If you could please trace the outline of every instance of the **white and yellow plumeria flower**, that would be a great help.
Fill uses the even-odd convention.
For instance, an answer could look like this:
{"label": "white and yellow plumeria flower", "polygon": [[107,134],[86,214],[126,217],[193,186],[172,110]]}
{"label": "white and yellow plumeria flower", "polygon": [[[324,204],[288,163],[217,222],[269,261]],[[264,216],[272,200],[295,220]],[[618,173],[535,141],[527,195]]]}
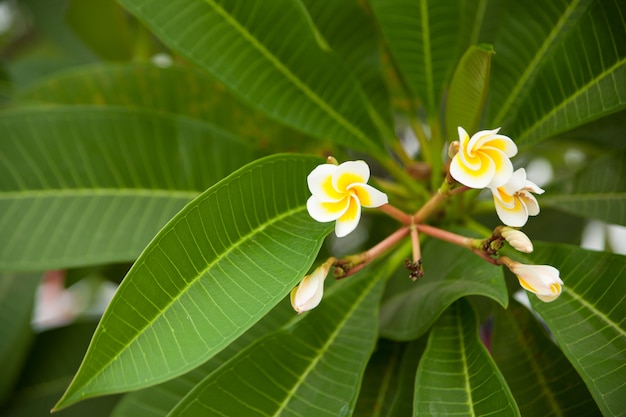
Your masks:
{"label": "white and yellow plumeria flower", "polygon": [[295,311],[299,314],[312,309],[320,304],[323,294],[324,282],[336,258],[329,258],[326,262],[315,269],[311,274],[304,277],[299,285],[293,289],[290,295],[291,303]]}
{"label": "white and yellow plumeria flower", "polygon": [[504,224],[514,227],[522,227],[527,221],[529,216],[536,216],[540,211],[536,198],[530,193],[541,194],[545,191],[532,182],[526,179],[526,172],[522,167],[513,173],[509,182],[501,186],[491,189],[494,199],[496,210],[499,217]]}
{"label": "white and yellow plumeria flower", "polygon": [[541,301],[548,302],[553,301],[560,296],[562,289],[563,282],[559,276],[559,270],[549,265],[528,265],[513,261],[508,266],[517,277],[521,286],[528,291],[533,292]]}
{"label": "white and yellow plumeria flower", "polygon": [[367,184],[370,176],[370,169],[365,161],[348,161],[339,165],[331,164],[323,164],[316,167],[307,177],[308,186],[312,195],[307,202],[307,208],[311,217],[320,222],[336,221],[335,232],[338,237],[342,237],[352,232],[357,227],[361,214],[361,207],[378,207],[388,203],[388,198],[384,193]]}
{"label": "white and yellow plumeria flower", "polygon": [[458,152],[453,156],[450,166],[450,174],[458,182],[468,187],[477,189],[497,187],[506,183],[514,172],[510,158],[517,154],[517,147],[509,137],[498,134],[499,129],[479,131],[470,138],[468,134],[462,127],[458,127],[459,140],[458,145]]}

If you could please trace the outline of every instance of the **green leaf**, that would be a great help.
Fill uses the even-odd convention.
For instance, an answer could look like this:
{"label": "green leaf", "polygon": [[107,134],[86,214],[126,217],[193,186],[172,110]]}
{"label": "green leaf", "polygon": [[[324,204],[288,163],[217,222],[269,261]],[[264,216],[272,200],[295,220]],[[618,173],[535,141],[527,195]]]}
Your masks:
{"label": "green leaf", "polygon": [[478,337],[478,325],[475,312],[465,300],[459,300],[442,315],[431,331],[426,349],[419,364],[415,385],[415,404],[414,415],[434,416],[465,415],[475,416],[479,415],[520,416],[517,405],[503,377]]}
{"label": "green leaf", "polygon": [[252,151],[245,143],[209,125],[188,120],[180,120],[146,111],[71,106],[58,108],[38,108],[7,112],[0,115],[0,146],[3,150],[0,161],[0,241],[11,243],[0,247],[0,270],[40,270],[109,262],[134,260],[160,228],[190,200],[221,178],[252,159]]}
{"label": "green leaf", "polygon": [[324,238],[332,229],[332,224],[321,224],[312,220],[306,210],[306,201],[309,195],[305,177],[321,160],[315,157],[292,155],[278,155],[254,162],[242,168],[212,187],[186,206],[155,237],[133,266],[117,291],[102,319],[81,367],[67,391],[56,407],[60,409],[87,397],[142,388],[176,377],[200,365],[221,350],[261,318],[302,278],[313,262]]}
{"label": "green leaf", "polygon": [[167,415],[185,396],[188,392],[208,375],[217,369],[227,361],[245,349],[259,338],[279,329],[294,317],[294,311],[289,302],[284,300],[252,327],[208,361],[184,375],[153,387],[126,394],[118,404],[110,417],[159,417]]}
{"label": "green leaf", "polygon": [[[467,295],[479,295],[490,297],[505,308],[508,302],[508,296],[501,268],[493,266],[465,249],[439,240],[431,239],[424,245],[422,254],[425,275],[407,289],[386,299],[381,309],[381,335],[396,340],[412,340],[425,333],[443,312],[456,300]],[[407,271],[407,282],[410,282]]]}
{"label": "green leaf", "polygon": [[501,35],[495,42],[496,57],[493,62],[492,83],[493,99],[491,105],[494,115],[490,118],[492,126],[506,125],[518,144],[529,146],[541,140],[624,108],[626,104],[626,94],[621,86],[626,82],[626,34],[624,30],[626,7],[620,0],[599,1],[583,0],[558,0],[545,7],[545,1],[535,0],[522,3],[511,2],[502,23]]}
{"label": "green leaf", "polygon": [[13,386],[23,364],[34,335],[30,324],[34,306],[36,290],[41,280],[41,274],[25,275],[5,274],[0,277],[0,362],[3,371],[0,375],[0,405],[4,402]]}
{"label": "green leaf", "polygon": [[459,30],[461,23],[464,2],[455,0],[448,1],[410,0],[371,0],[370,4],[379,24],[383,37],[402,78],[414,97],[418,98],[429,115],[436,115],[439,110],[439,104],[442,98],[444,86],[454,69],[463,35]]}
{"label": "green leaf", "polygon": [[[319,307],[296,320],[284,330],[261,339],[242,352],[193,389],[169,416],[279,416],[329,416],[351,415],[359,389],[362,375],[377,338],[377,309],[388,268],[381,268],[372,272],[363,274],[360,278],[343,281],[332,287]],[[238,394],[224,396],[225,392]]]}
{"label": "green leaf", "polygon": [[581,215],[617,224],[626,225],[626,181],[626,152],[618,152],[600,158],[587,165],[573,176],[565,179],[554,185],[547,188],[546,193],[540,197],[541,205],[548,205],[574,214]]}
{"label": "green leaf", "polygon": [[[163,68],[148,64],[137,63],[84,66],[58,73],[44,79],[33,86],[19,93],[16,100],[20,103],[90,104],[104,106],[121,106],[127,108],[142,108],[190,118],[221,128],[262,148],[272,144],[283,151],[292,149],[296,142],[300,151],[307,145],[306,137],[300,133],[279,124],[251,108],[225,89],[223,85],[197,69],[179,66]],[[319,146],[317,142],[311,145]]]}
{"label": "green leaf", "polygon": [[551,245],[536,243],[532,259],[533,263],[549,264],[557,267],[564,282],[563,292],[559,298],[551,303],[543,303],[532,296],[530,297],[533,307],[545,321],[563,352],[582,377],[603,414],[604,415],[617,415],[626,411],[626,366],[624,360],[626,353],[626,330],[625,325],[626,295],[626,256],[588,251],[580,248],[563,245]]}
{"label": "green leaf", "polygon": [[462,127],[468,132],[476,132],[478,128],[487,94],[490,65],[494,49],[489,45],[470,46],[463,56],[452,78],[446,103],[446,124],[448,137],[455,137],[458,125]]}
{"label": "green leaf", "polygon": [[495,309],[495,315],[492,345],[493,358],[504,376],[515,398],[523,416],[546,416],[579,417],[601,415],[585,384],[558,347],[554,344],[545,331],[527,309],[512,299],[507,310]]}
{"label": "green leaf", "polygon": [[[50,410],[69,382],[78,366],[82,355],[85,351],[96,324],[95,322],[81,322],[67,326],[46,331],[37,335],[32,349],[29,353],[27,361],[15,391],[10,401],[2,411],[2,417],[19,417],[50,416]],[[120,398],[118,395],[109,397],[92,399],[69,409],[58,412],[54,416],[65,417],[83,417],[87,415],[97,417],[108,417],[112,409]]]}
{"label": "green leaf", "polygon": [[350,70],[359,81],[369,100],[386,124],[391,127],[390,98],[383,77],[378,32],[367,6],[360,0],[345,0],[341,1],[329,0],[301,0],[309,12],[313,21],[330,46],[341,58],[346,67]]}
{"label": "green leaf", "polygon": [[66,13],[66,21],[69,27],[97,54],[101,57],[108,60],[126,60],[132,57],[132,46],[127,16],[125,16],[124,11],[114,0],[70,0]]}
{"label": "green leaf", "polygon": [[332,53],[326,50],[304,7],[296,0],[276,0],[269,2],[262,0],[121,0],[122,4],[132,13],[145,22],[163,42],[212,74],[229,88],[256,108],[286,124],[318,138],[328,138],[340,144],[362,150],[381,150],[381,142],[369,115],[369,109],[366,98],[357,82]]}
{"label": "green leaf", "polygon": [[368,364],[361,386],[361,391],[355,409],[354,415],[361,417],[399,417],[412,415],[413,407],[413,399],[415,376],[418,364],[426,345],[426,338],[421,338],[409,343],[394,342],[384,339],[379,339],[377,347]]}

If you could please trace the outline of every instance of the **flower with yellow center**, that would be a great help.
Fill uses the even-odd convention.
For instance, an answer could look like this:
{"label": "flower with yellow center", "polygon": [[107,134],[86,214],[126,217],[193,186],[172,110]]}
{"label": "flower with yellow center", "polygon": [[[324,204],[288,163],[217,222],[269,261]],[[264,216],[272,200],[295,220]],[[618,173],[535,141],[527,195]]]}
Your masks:
{"label": "flower with yellow center", "polygon": [[308,186],[312,195],[307,202],[307,209],[311,217],[320,222],[336,221],[335,232],[338,237],[343,237],[349,234],[357,227],[361,214],[361,207],[378,207],[388,203],[388,198],[384,193],[367,184],[370,176],[370,169],[365,161],[348,161],[339,165],[331,164],[323,164],[316,167],[307,177]]}
{"label": "flower with yellow center", "polygon": [[505,184],[491,189],[497,213],[502,222],[508,226],[517,227],[523,226],[527,221],[529,216],[536,216],[540,211],[536,198],[530,193],[541,194],[545,191],[532,182],[526,179],[526,172],[522,167],[514,172],[509,181]]}
{"label": "flower with yellow center", "polygon": [[499,129],[479,131],[470,138],[468,134],[462,127],[458,127],[459,140],[458,145],[458,150],[452,159],[450,166],[450,174],[456,181],[468,187],[477,189],[497,187],[506,183],[514,172],[510,158],[517,154],[517,147],[509,137],[498,134]]}
{"label": "flower with yellow center", "polygon": [[528,291],[533,292],[541,301],[548,302],[553,301],[560,296],[562,289],[563,282],[559,276],[559,270],[549,265],[528,265],[513,261],[506,264],[517,277],[521,286]]}

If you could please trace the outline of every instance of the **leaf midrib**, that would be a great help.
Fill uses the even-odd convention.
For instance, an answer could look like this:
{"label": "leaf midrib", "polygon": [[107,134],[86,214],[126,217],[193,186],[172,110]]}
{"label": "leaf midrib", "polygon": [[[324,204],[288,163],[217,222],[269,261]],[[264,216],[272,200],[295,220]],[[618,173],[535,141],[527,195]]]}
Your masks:
{"label": "leaf midrib", "polygon": [[184,190],[152,189],[150,188],[71,188],[53,189],[47,189],[18,191],[0,192],[0,201],[5,200],[12,200],[42,198],[90,197],[113,197],[124,196],[147,197],[173,198],[180,199],[191,200],[199,195],[202,191]]}
{"label": "leaf midrib", "polygon": [[495,126],[500,124],[513,104],[517,101],[521,93],[533,76],[539,69],[538,63],[546,56],[547,56],[557,37],[570,17],[578,7],[582,0],[576,0],[568,6],[565,12],[557,22],[550,33],[545,39],[542,45],[531,60],[513,88],[494,119],[493,124]]}
{"label": "leaf midrib", "polygon": [[304,371],[297,382],[287,394],[284,401],[281,403],[279,408],[274,412],[273,416],[280,416],[282,412],[287,406],[300,386],[305,382],[307,376],[313,371],[325,352],[334,342],[347,322],[352,316],[354,312],[362,303],[363,299],[367,297],[372,289],[378,282],[381,276],[379,274],[375,279],[371,279],[359,297],[355,301],[344,317],[337,325],[335,329],[327,339],[325,344],[317,350],[318,354],[310,364]]}
{"label": "leaf midrib", "polygon": [[463,331],[463,324],[461,320],[459,309],[458,305],[457,305],[454,312],[455,316],[456,326],[460,344],[460,351],[462,364],[463,368],[464,386],[467,396],[468,403],[467,401],[469,415],[472,417],[476,417],[473,405],[472,390],[470,381],[469,376],[469,370],[467,362],[466,352],[465,347],[465,341]]}
{"label": "leaf midrib", "polygon": [[313,91],[303,82],[288,68],[280,62],[275,55],[270,52],[267,48],[244,27],[231,15],[213,0],[205,0],[223,19],[257,50],[281,73],[298,89],[303,92],[306,96],[323,110],[334,120],[359,139],[366,145],[370,145],[372,142],[362,130],[355,126],[338,113],[325,101]]}
{"label": "leaf midrib", "polygon": [[[519,141],[523,142],[531,133],[548,120],[554,117],[556,113],[557,113],[571,103],[575,102],[581,95],[585,94],[599,83],[603,79],[613,74],[618,69],[626,64],[626,58],[617,62],[613,65],[596,76],[570,96],[566,98],[560,103],[531,125],[520,134]],[[588,120],[583,118],[583,122]],[[573,125],[568,128],[574,127]]]}
{"label": "leaf midrib", "polygon": [[43,198],[90,197],[118,197],[122,196],[145,197],[162,197],[191,200],[197,197],[201,191],[185,190],[174,190],[151,188],[47,188],[49,189],[17,191],[0,192],[0,201],[5,200],[13,200]]}
{"label": "leaf midrib", "polygon": [[[540,387],[542,392],[546,395],[546,399],[551,409],[557,417],[562,417],[563,413],[561,408],[555,397],[553,392],[544,375],[541,368],[537,364],[535,356],[527,343],[520,343],[519,345],[524,355],[530,364],[534,375],[536,376],[536,380]],[[511,322],[518,334],[523,334],[519,324],[516,320],[511,320]],[[552,342],[548,341],[546,342],[550,343]]]}
{"label": "leaf midrib", "polygon": [[575,300],[590,311],[591,311],[594,316],[598,318],[606,324],[611,328],[612,328],[626,340],[626,330],[621,328],[618,324],[612,320],[603,312],[597,309],[596,306],[590,303],[583,298],[577,293],[568,286],[563,286],[563,291],[569,295]]}
{"label": "leaf midrib", "polygon": [[[55,409],[67,399],[74,398],[81,387],[86,387],[112,363],[124,353],[132,344],[136,340],[167,311],[175,303],[208,271],[244,242],[251,239],[258,233],[266,229],[267,227],[277,223],[290,216],[295,215],[306,210],[306,206],[302,205],[286,211],[264,223],[260,224],[231,245],[228,249],[218,256],[193,278],[186,283],[186,284],[170,302],[149,321],[141,329],[141,331],[136,333],[123,347],[117,354],[109,359],[101,366],[99,371],[95,373],[83,383],[79,387],[75,387],[71,395],[69,389],[59,401],[55,407]],[[136,262],[132,269],[136,269],[146,261]],[[147,252],[145,256],[150,255],[156,246],[152,246],[151,250]],[[77,375],[81,372],[79,368]],[[66,403],[64,406],[70,405]]]}

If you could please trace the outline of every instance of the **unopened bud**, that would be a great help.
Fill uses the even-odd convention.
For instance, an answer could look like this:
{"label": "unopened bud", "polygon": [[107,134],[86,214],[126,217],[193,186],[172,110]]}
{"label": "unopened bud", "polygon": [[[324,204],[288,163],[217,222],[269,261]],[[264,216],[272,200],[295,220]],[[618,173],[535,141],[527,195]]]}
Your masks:
{"label": "unopened bud", "polygon": [[531,241],[528,236],[519,230],[513,228],[507,227],[502,227],[501,235],[515,250],[526,253],[531,253],[534,249]]}

